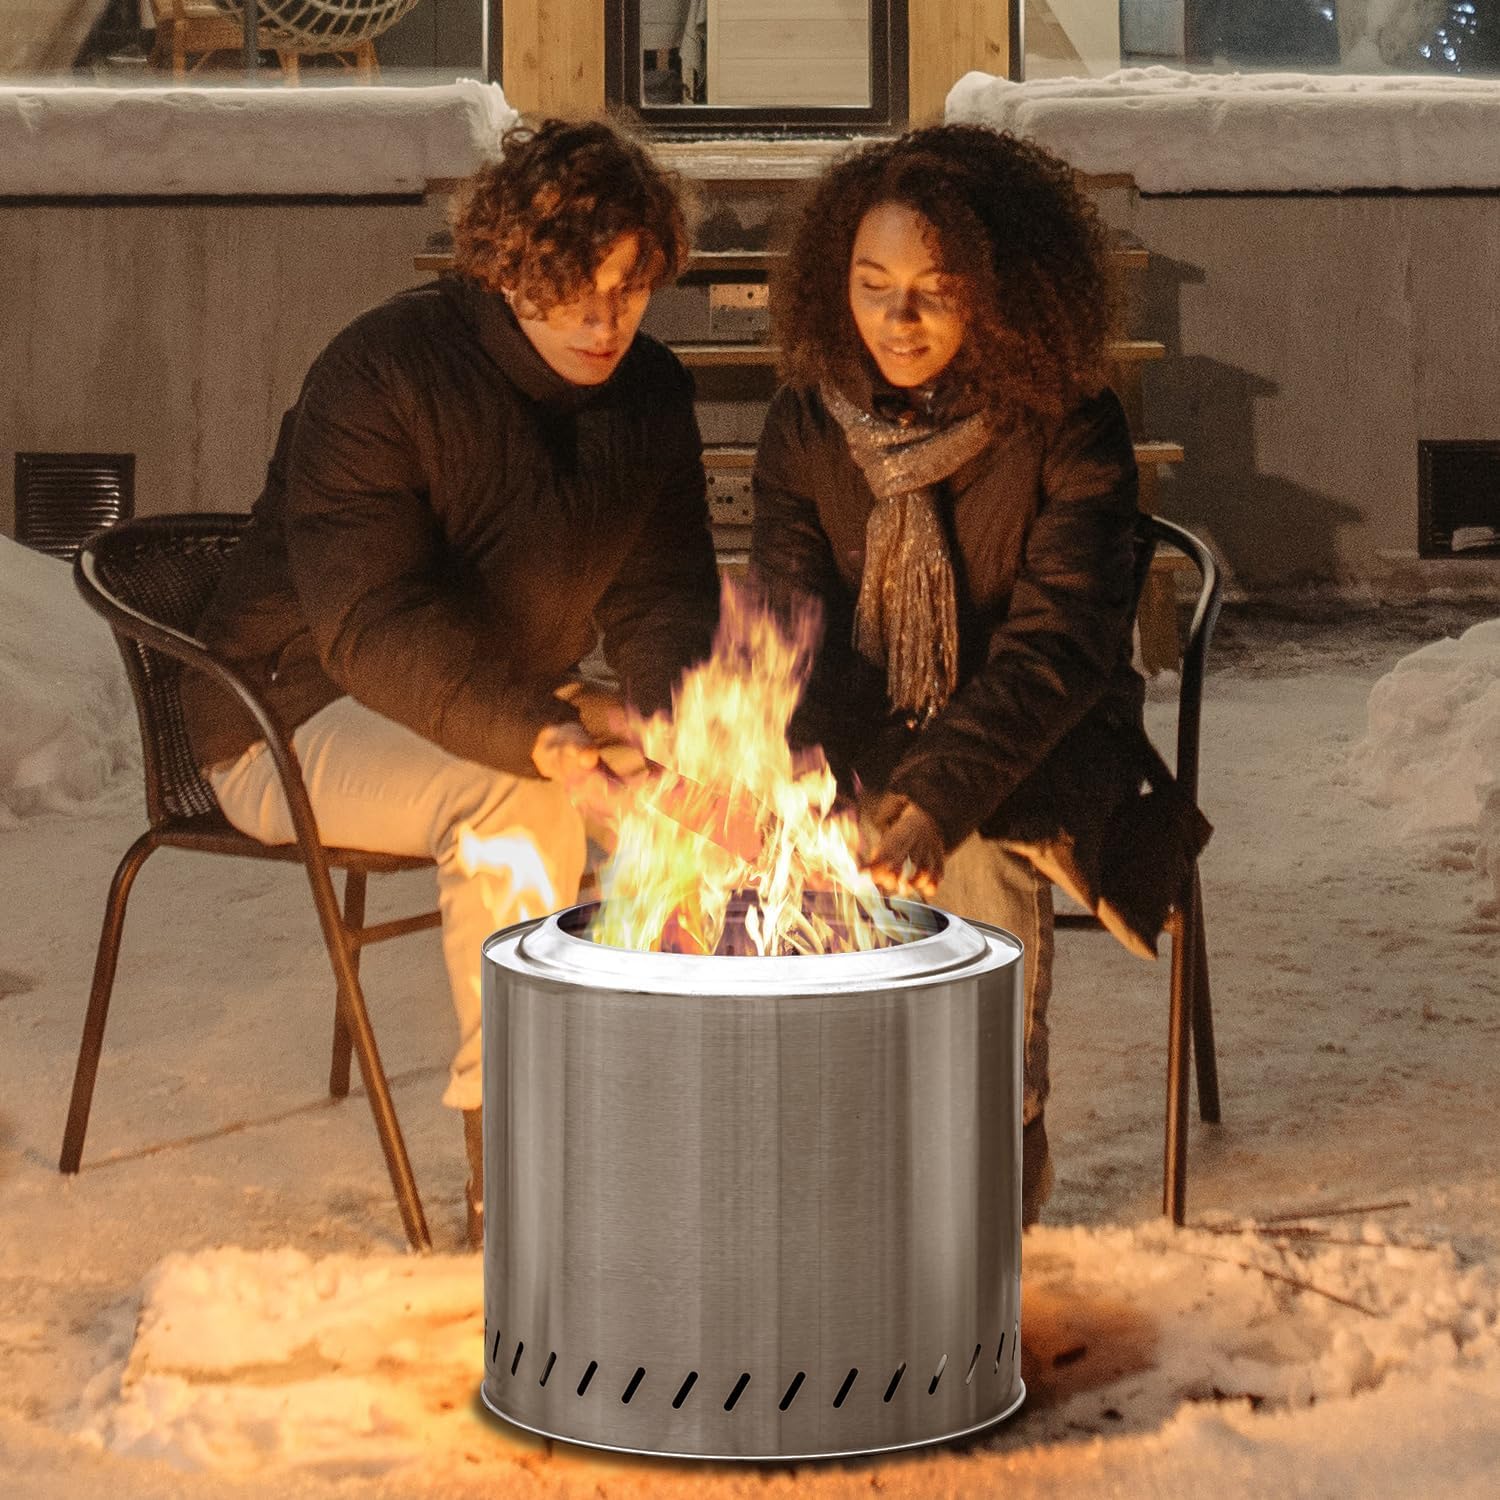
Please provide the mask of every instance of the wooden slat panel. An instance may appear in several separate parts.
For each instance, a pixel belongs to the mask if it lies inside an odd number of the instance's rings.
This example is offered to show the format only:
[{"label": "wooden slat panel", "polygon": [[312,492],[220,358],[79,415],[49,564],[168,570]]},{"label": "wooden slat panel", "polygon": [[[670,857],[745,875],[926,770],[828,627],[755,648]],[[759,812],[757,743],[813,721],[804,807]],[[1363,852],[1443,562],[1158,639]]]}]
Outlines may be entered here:
[{"label": "wooden slat panel", "polygon": [[869,103],[869,66],[867,57],[823,56],[738,57],[721,72],[717,86],[710,80],[709,103],[729,107],[862,107]]},{"label": "wooden slat panel", "polygon": [[869,101],[869,29],[867,4],[854,0],[709,0],[707,27],[707,95],[710,105],[749,107],[800,106],[829,107],[866,105]]},{"label": "wooden slat panel", "polygon": [[914,0],[909,6],[909,119],[914,126],[941,121],[947,93],[963,74],[978,69],[1004,78],[1008,70],[1008,14],[1005,0]]},{"label": "wooden slat panel", "polygon": [[603,6],[596,0],[527,0],[504,5],[502,13],[502,82],[507,101],[524,113],[542,114],[591,115],[605,108]]}]

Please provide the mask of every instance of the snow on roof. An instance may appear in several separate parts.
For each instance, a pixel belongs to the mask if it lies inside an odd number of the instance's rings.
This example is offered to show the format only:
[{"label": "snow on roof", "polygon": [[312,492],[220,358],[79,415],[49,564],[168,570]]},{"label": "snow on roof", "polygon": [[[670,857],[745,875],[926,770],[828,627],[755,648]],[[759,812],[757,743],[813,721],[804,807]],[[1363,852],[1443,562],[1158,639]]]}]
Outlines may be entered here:
[{"label": "snow on roof", "polygon": [[229,87],[113,88],[34,85],[0,87],[0,195],[364,195],[420,192],[429,180],[465,176],[497,151],[500,133],[517,118],[498,85],[467,80],[431,87],[353,86],[302,89]]},{"label": "snow on roof", "polygon": [[1099,79],[1042,80],[1017,84],[977,71],[962,77],[946,98],[947,121],[982,123],[1026,136],[1094,175],[1129,174],[1144,192],[1489,189],[1500,187],[1500,81],[1398,76],[1343,76],[1292,74],[1206,75],[1155,67],[1123,70]]}]

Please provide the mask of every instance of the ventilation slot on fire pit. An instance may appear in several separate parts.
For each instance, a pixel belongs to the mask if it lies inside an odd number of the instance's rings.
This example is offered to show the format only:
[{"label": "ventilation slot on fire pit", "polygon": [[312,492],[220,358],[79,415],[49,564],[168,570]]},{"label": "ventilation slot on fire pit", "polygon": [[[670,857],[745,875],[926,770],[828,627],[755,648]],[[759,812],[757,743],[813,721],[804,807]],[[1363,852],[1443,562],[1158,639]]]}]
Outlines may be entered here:
[{"label": "ventilation slot on fire pit", "polygon": [[[859,1367],[850,1367],[832,1400],[833,1408],[840,1409],[848,1403],[859,1374]],[[740,1374],[721,1406],[726,1413],[736,1408],[752,1380],[751,1372],[745,1371]],[[1002,1332],[995,1349],[993,1368],[995,1375],[1001,1374],[1008,1340],[1013,1351],[1019,1336],[1018,1324],[1012,1332]],[[807,1371],[797,1371],[778,1404],[782,1412],[789,1411],[807,1380]],[[699,1371],[689,1371],[670,1402],[673,1410],[682,1410],[699,1378]],[[891,1376],[882,1398],[886,1405],[894,1400],[910,1363],[902,1360]],[[646,1367],[637,1367],[621,1395],[622,1404],[630,1404],[646,1375]],[[576,1387],[576,1394],[583,1398],[599,1369],[598,1360],[590,1360]],[[928,1395],[936,1396],[950,1357],[945,1352],[938,1361],[928,1386]],[[558,1350],[549,1352],[537,1385],[546,1388],[559,1359]],[[974,1348],[964,1380],[965,1385],[972,1384],[985,1345],[979,1344]],[[524,1341],[519,1341],[510,1364],[510,1375],[517,1375],[525,1347]],[[491,1364],[501,1362],[502,1339],[498,1332],[491,1345]]]}]

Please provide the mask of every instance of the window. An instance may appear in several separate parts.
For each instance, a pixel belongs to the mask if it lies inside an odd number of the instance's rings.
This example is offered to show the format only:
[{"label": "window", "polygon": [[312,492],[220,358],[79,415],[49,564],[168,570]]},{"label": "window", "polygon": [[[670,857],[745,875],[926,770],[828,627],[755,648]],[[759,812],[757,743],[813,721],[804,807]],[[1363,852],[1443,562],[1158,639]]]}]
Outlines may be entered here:
[{"label": "window", "polygon": [[701,131],[706,128],[802,127],[867,129],[904,123],[906,96],[906,0],[611,0],[607,6],[606,91],[611,103],[624,103],[657,128]]},{"label": "window", "polygon": [[1024,77],[1101,76],[1122,67],[1160,65],[1204,71],[1274,71],[1500,76],[1500,7],[1487,0],[1008,0],[1024,34]]},{"label": "window", "polygon": [[328,86],[348,83],[429,84],[484,77],[492,0],[255,0],[256,28],[252,67],[245,61],[245,12],[240,0],[32,0],[15,15],[6,14],[0,68],[12,81],[51,81],[126,86],[159,84]]}]

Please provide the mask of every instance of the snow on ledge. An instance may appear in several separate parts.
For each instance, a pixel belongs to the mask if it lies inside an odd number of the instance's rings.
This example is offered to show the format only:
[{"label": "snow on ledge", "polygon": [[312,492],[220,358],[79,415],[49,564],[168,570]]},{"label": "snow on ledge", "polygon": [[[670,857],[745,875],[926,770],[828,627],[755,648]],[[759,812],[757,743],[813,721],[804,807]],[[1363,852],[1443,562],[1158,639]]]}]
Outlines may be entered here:
[{"label": "snow on ledge", "polygon": [[1384,76],[1333,76],[1296,74],[1204,75],[1153,67],[1123,70],[1103,78],[1044,80],[1017,84],[977,71],[962,77],[947,96],[946,120],[991,125],[1030,138],[1090,175],[1128,174],[1146,192],[1500,189],[1500,81]]},{"label": "snow on ledge", "polygon": [[0,87],[0,195],[371,195],[421,192],[430,179],[463,177],[497,153],[500,134],[518,117],[496,84],[464,81],[432,87],[232,88],[228,87],[114,88],[53,86]]}]

